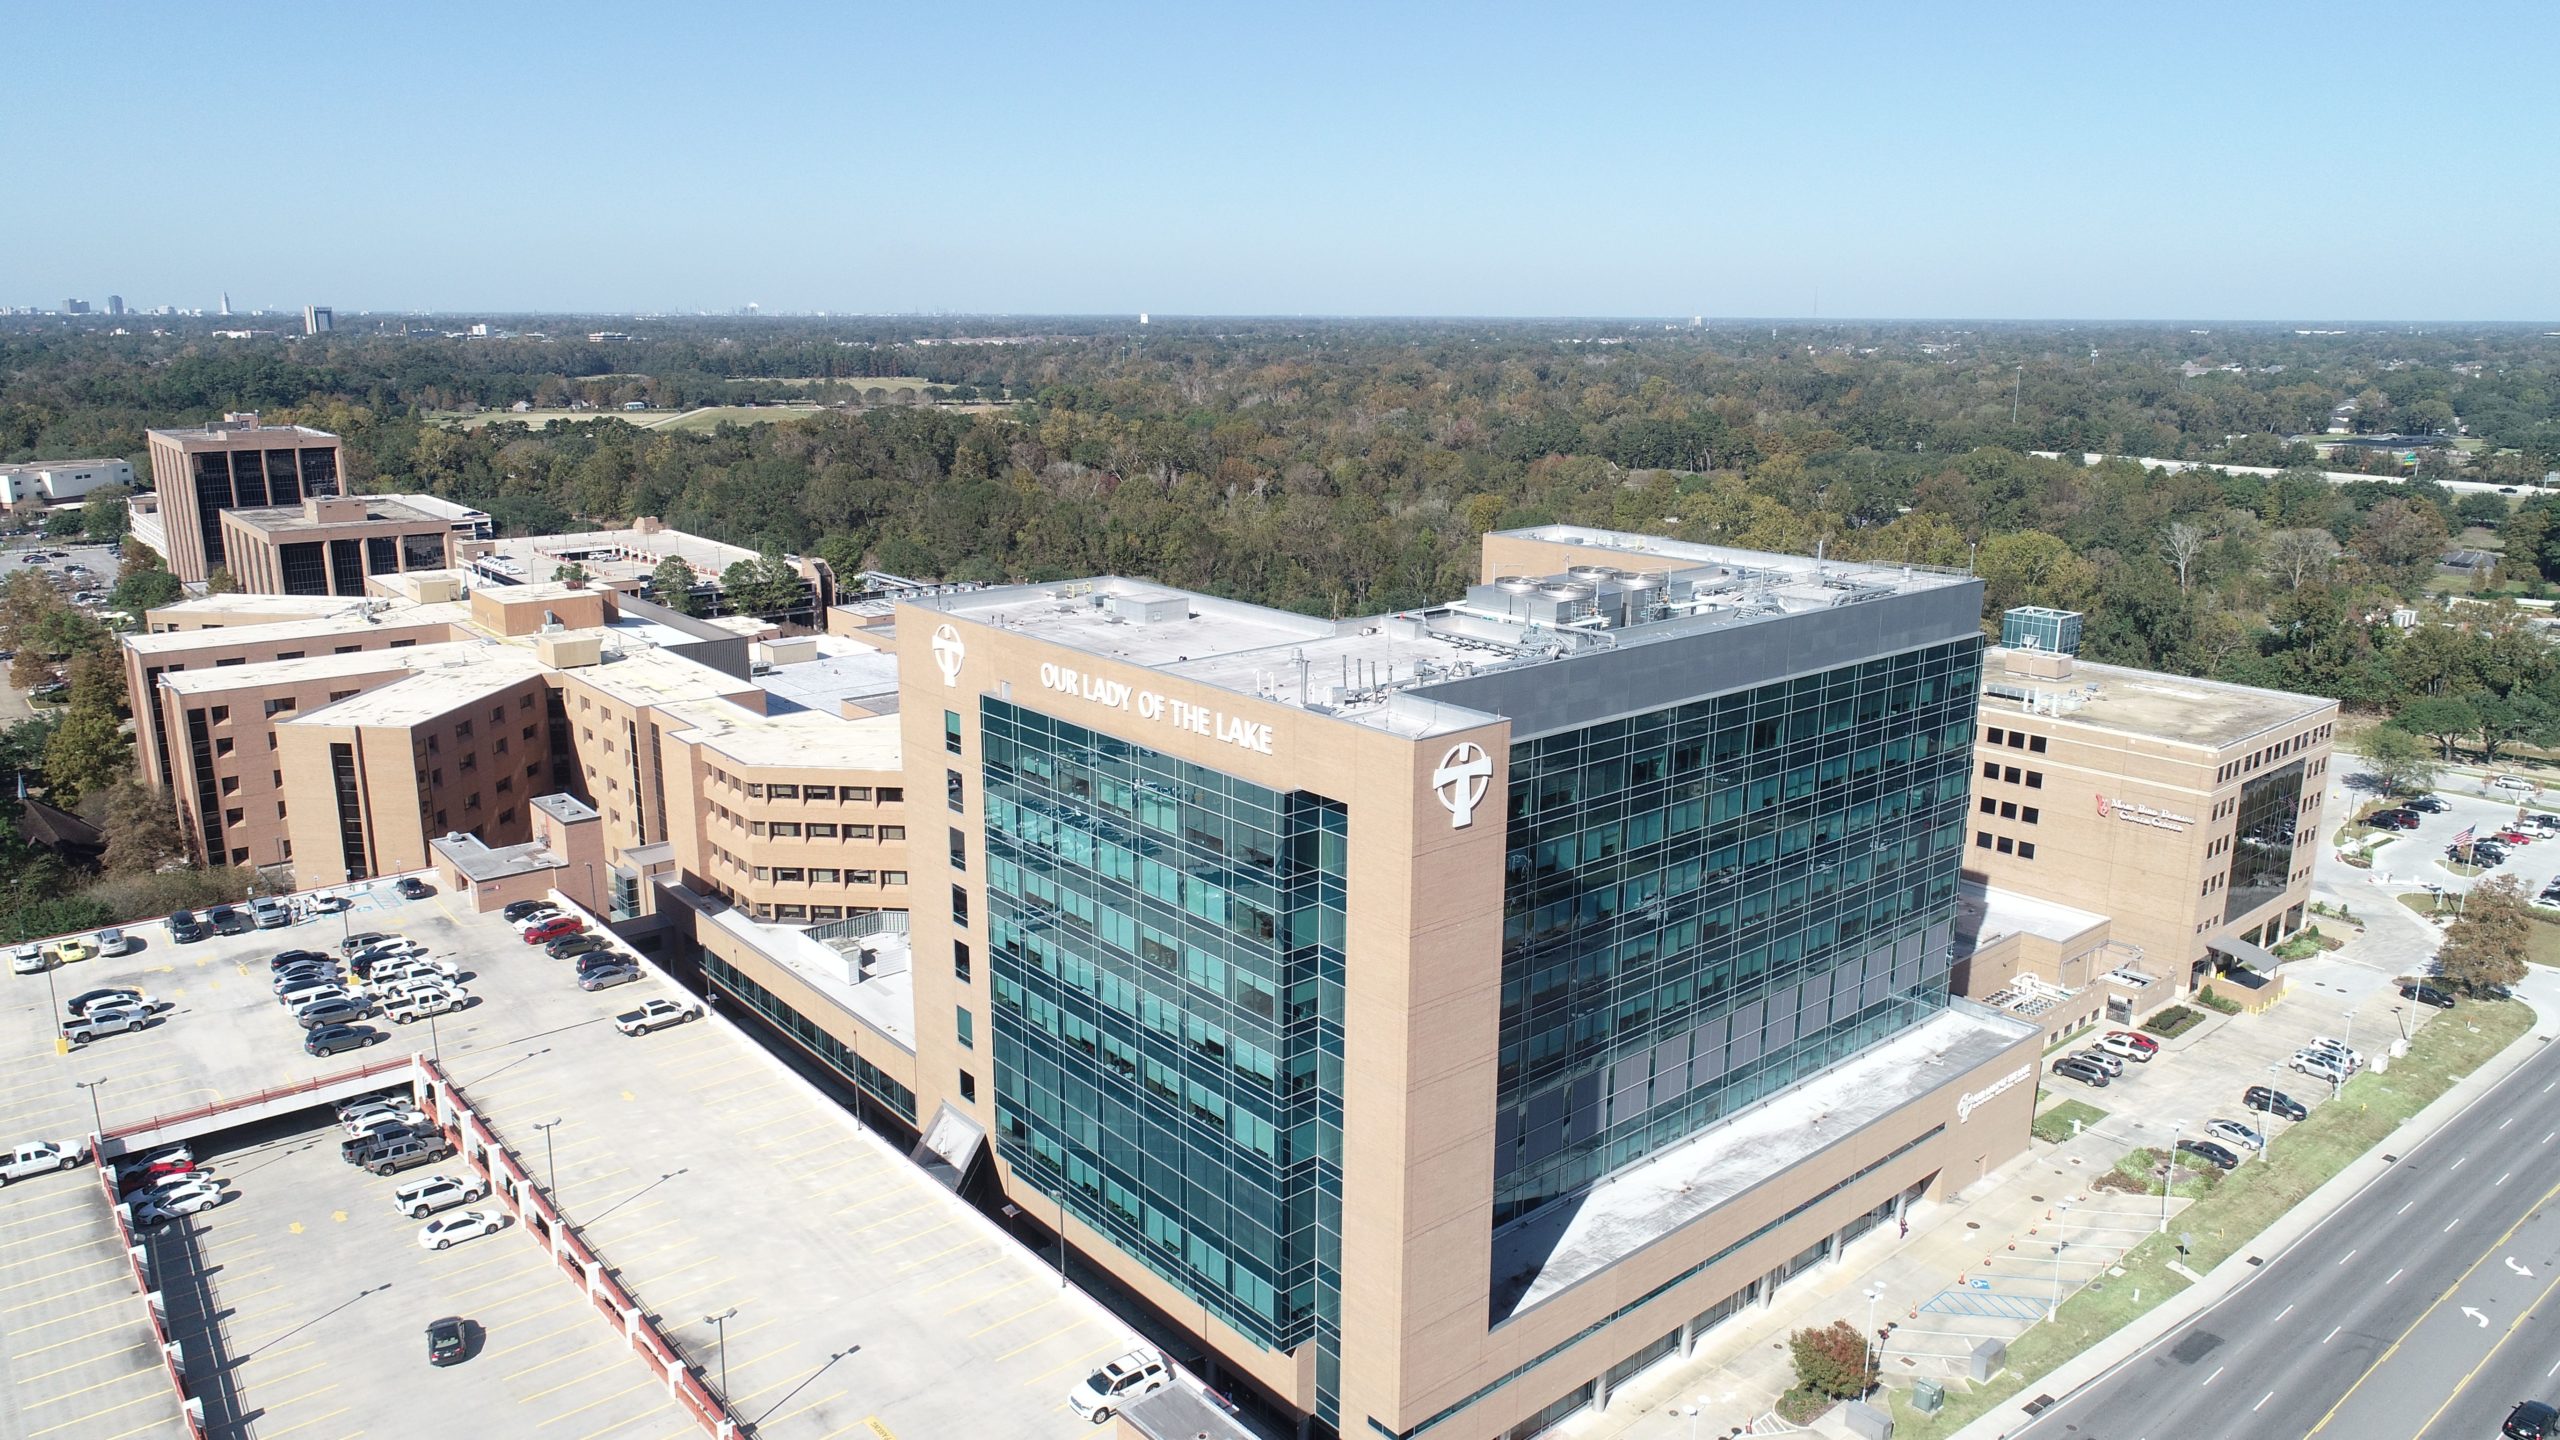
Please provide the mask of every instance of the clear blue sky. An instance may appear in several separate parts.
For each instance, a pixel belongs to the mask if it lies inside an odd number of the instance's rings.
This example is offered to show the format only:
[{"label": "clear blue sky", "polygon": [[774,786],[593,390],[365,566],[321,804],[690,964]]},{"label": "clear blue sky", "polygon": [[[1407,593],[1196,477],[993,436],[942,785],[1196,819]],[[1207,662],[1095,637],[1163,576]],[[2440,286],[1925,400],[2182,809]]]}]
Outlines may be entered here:
[{"label": "clear blue sky", "polygon": [[99,5],[0,0],[12,56],[0,145],[0,304],[162,303],[470,310],[730,308],[753,300],[769,310],[1727,316],[2560,319],[2558,6],[2212,3],[1480,5],[552,5]]}]

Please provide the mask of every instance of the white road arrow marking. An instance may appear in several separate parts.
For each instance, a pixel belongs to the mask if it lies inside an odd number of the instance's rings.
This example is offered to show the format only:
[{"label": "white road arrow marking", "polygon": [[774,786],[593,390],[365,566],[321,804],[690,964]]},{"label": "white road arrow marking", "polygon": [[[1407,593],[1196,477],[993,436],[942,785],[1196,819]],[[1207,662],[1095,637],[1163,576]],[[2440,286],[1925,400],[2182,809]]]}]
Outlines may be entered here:
[{"label": "white road arrow marking", "polygon": [[2513,1273],[2526,1278],[2532,1278],[2533,1271],[2510,1256],[2505,1258],[2505,1264]]},{"label": "white road arrow marking", "polygon": [[2481,1328],[2487,1328],[2489,1322],[2485,1314],[2475,1308],[2466,1306],[2461,1308],[2461,1314],[2474,1319]]}]

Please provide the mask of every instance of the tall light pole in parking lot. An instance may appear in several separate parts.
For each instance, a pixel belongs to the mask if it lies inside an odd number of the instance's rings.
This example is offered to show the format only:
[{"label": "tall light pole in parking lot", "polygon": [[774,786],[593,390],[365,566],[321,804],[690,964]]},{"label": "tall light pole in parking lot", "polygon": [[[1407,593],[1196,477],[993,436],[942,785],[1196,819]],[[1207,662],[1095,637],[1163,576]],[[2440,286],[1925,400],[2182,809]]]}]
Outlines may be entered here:
[{"label": "tall light pole in parking lot", "polygon": [[2176,1165],[2177,1141],[2183,1132],[2184,1121],[2173,1122],[2172,1143],[2167,1152],[2167,1169],[2163,1184],[2159,1233],[2166,1234],[2169,1198],[2174,1185]]},{"label": "tall light pole in parking lot", "polygon": [[727,1404],[729,1397],[729,1385],[726,1374],[725,1353],[725,1320],[738,1314],[736,1306],[732,1306],[722,1312],[704,1317],[704,1323],[714,1324],[717,1331],[718,1366],[720,1377],[720,1391],[723,1404]]},{"label": "tall light pole in parking lot", "polygon": [[[534,1128],[544,1134],[546,1153],[546,1190],[554,1207],[558,1207],[559,1200],[556,1179],[556,1159],[553,1148],[552,1131],[563,1121],[561,1116],[547,1122],[535,1122]],[[2165,1211],[2163,1225],[2165,1231]]]},{"label": "tall light pole in parking lot", "polygon": [[93,1110],[93,1136],[102,1139],[104,1134],[102,1114],[97,1093],[108,1081],[104,1079],[82,1082],[73,1082],[76,1088],[87,1091]]}]

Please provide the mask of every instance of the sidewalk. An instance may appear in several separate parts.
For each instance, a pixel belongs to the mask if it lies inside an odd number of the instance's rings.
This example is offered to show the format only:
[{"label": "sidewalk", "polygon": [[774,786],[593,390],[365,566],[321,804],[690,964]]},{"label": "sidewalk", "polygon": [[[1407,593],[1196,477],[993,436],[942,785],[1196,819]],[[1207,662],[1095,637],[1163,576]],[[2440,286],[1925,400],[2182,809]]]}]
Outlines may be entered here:
[{"label": "sidewalk", "polygon": [[[2039,1396],[2064,1396],[2096,1379],[2211,1306],[2260,1269],[2250,1258],[2271,1259],[2288,1249],[2390,1167],[2381,1146],[2374,1147],[2266,1229],[2256,1240],[2197,1282],[2058,1368],[2036,1379],[2019,1394],[1957,1433],[1952,1440],[1998,1440],[2031,1419],[2023,1405]],[[2393,1150],[2403,1150],[2448,1125],[2487,1090],[2530,1058],[2541,1043],[2560,1035],[2560,974],[2537,967],[2516,990],[2536,1010],[2536,1022],[2523,1039],[2496,1055],[2405,1124],[2393,1137]]]}]

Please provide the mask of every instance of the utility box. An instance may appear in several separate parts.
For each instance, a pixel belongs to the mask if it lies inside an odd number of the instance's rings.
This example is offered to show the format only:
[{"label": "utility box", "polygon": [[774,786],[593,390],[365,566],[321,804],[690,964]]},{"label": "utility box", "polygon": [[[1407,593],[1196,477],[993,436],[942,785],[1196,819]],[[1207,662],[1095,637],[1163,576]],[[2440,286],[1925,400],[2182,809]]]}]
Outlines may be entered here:
[{"label": "utility box", "polygon": [[1914,1382],[1910,1403],[1916,1411],[1925,1414],[1935,1414],[1942,1408],[1945,1394],[1943,1386],[1939,1382],[1924,1379]]},{"label": "utility box", "polygon": [[1883,1409],[1863,1401],[1850,1401],[1842,1407],[1841,1415],[1850,1433],[1862,1440],[1892,1440],[1894,1423],[1889,1413]]},{"label": "utility box", "polygon": [[1986,1382],[2005,1365],[2005,1343],[1995,1339],[1986,1339],[1975,1346],[1968,1358],[1968,1378],[1975,1383]]}]

